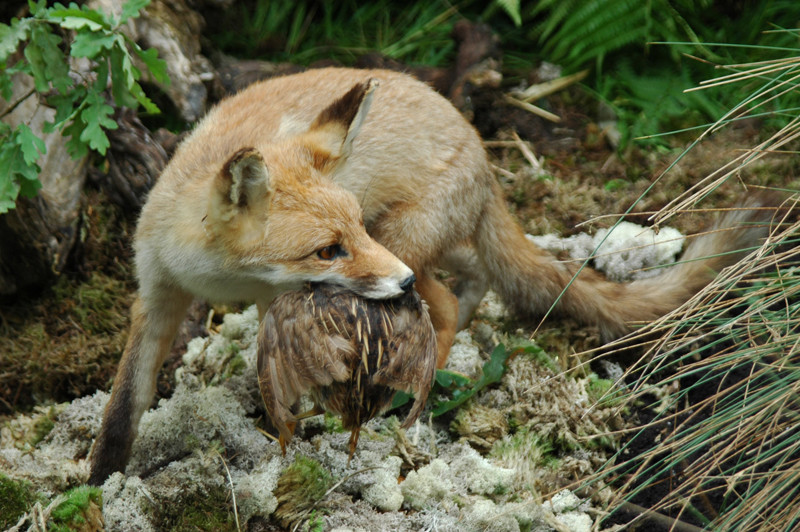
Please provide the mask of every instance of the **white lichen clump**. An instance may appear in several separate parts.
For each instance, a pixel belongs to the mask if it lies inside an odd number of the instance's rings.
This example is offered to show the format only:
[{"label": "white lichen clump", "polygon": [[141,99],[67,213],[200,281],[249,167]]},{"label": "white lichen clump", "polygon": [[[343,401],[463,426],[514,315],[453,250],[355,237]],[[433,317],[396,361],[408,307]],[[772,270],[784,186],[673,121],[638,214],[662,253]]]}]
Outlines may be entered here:
[{"label": "white lichen clump", "polygon": [[527,235],[535,244],[554,253],[565,252],[573,259],[578,261],[593,255],[594,268],[604,272],[610,280],[621,281],[651,277],[660,273],[659,266],[672,264],[684,245],[685,237],[676,229],[668,227],[661,228],[657,231],[624,220],[612,229],[601,229],[593,236],[583,233],[564,238],[551,234],[540,236]]},{"label": "white lichen clump", "polygon": [[402,459],[397,456],[388,456],[383,461],[382,465],[373,470],[373,481],[361,490],[361,494],[365,501],[382,511],[398,511],[402,506],[404,499],[402,491],[397,481],[399,476],[402,463]]},{"label": "white lichen clump", "polygon": [[454,342],[447,360],[447,370],[458,372],[471,378],[477,378],[482,371],[482,367],[485,361],[481,355],[481,351],[479,347],[472,338],[468,331],[462,330],[456,334]]},{"label": "white lichen clump", "polygon": [[280,475],[284,467],[283,461],[276,457],[268,461],[262,461],[251,472],[237,471],[232,476],[237,499],[240,518],[245,522],[255,515],[267,517],[277,509],[278,502],[273,493]]},{"label": "white lichen clump", "polygon": [[406,502],[413,509],[421,510],[444,500],[453,492],[453,485],[448,474],[449,465],[442,460],[437,458],[427,465],[409,473],[402,485],[401,489]]},{"label": "white lichen clump", "polygon": [[[254,518],[273,519],[280,502],[274,493],[284,472],[300,455],[316,461],[330,475],[336,486],[319,505],[325,529],[410,531],[417,530],[552,530],[547,523],[556,518],[567,529],[582,530],[588,516],[580,501],[555,499],[543,507],[530,481],[539,481],[548,466],[520,463],[536,446],[518,438],[512,443],[507,436],[493,445],[499,449],[513,447],[517,451],[491,452],[485,456],[466,443],[459,443],[449,424],[425,415],[410,429],[402,433],[397,418],[375,418],[364,426],[355,455],[348,461],[348,434],[330,425],[330,420],[317,417],[301,422],[284,457],[279,446],[256,427],[256,420],[265,416],[258,389],[256,370],[257,311],[254,306],[239,314],[227,314],[218,333],[191,341],[176,376],[175,392],[144,414],[126,473],[112,474],[103,487],[103,513],[107,530],[153,530],[159,528],[157,515],[174,515],[187,498],[223,494],[218,504],[232,515],[234,498],[241,527]],[[88,478],[87,454],[100,425],[108,394],[101,391],[62,407],[52,432],[32,449],[6,443],[13,427],[22,436],[33,421],[22,418],[4,428],[0,460],[12,476],[29,479],[44,493],[57,493]],[[518,355],[500,386],[494,386],[475,397],[474,409],[490,410],[502,418],[512,413],[519,420],[559,432],[567,429],[554,416],[570,418],[569,408],[549,406],[548,390],[571,395],[565,401],[573,407],[587,403],[581,385],[572,379],[554,388],[551,374],[532,370],[535,363]],[[477,379],[487,354],[466,331],[458,335],[448,367]]]},{"label": "white lichen clump", "polygon": [[574,493],[566,489],[555,494],[550,501],[546,501],[544,505],[545,510],[551,512],[556,520],[572,532],[591,532],[593,522],[591,518],[586,512],[588,508],[588,503],[578,498]]},{"label": "white lichen clump", "polygon": [[108,530],[138,530],[147,532],[155,530],[148,518],[146,510],[149,504],[147,487],[139,477],[133,476],[127,477],[120,473],[115,473],[103,484],[103,514],[105,525]]}]

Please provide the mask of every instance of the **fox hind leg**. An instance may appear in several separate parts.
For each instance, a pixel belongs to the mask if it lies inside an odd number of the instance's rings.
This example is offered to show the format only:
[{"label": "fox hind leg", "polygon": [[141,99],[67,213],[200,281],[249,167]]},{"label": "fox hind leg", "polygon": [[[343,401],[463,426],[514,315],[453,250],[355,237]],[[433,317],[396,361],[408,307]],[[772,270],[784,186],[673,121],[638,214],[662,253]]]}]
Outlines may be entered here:
[{"label": "fox hind leg", "polygon": [[464,244],[455,248],[446,254],[440,265],[457,279],[454,292],[458,299],[458,311],[457,330],[465,329],[475,310],[487,292],[489,287],[485,268],[476,251],[471,245]]}]

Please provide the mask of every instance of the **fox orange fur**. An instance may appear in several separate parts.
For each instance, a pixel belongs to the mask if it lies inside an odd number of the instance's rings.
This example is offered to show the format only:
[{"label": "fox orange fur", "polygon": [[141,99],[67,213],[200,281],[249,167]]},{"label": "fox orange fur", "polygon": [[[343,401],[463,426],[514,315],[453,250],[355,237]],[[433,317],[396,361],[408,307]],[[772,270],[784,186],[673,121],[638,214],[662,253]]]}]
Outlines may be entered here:
[{"label": "fox orange fur", "polygon": [[[463,325],[490,286],[512,307],[527,316],[543,315],[573,277],[574,271],[529,241],[508,212],[477,132],[446,99],[407,75],[386,71],[329,68],[256,83],[212,109],[179,148],[148,197],[134,238],[139,294],[133,307],[131,330],[91,459],[91,483],[97,484],[127,464],[140,417],[152,401],[157,373],[166,357],[187,308],[194,296],[217,301],[256,301],[262,311],[277,294],[309,280],[342,285],[367,298],[391,298],[414,285],[428,304],[437,339],[439,367],[444,364],[456,330]],[[684,254],[688,260],[655,278],[623,284],[613,283],[588,269],[579,275],[557,303],[557,312],[599,326],[606,340],[625,334],[633,321],[651,320],[677,307],[737,256],[720,254],[743,246],[758,237],[757,230],[740,228],[695,239]],[[433,268],[444,267],[459,278],[458,298],[432,275]],[[731,214],[722,223],[734,227],[744,215]]]}]

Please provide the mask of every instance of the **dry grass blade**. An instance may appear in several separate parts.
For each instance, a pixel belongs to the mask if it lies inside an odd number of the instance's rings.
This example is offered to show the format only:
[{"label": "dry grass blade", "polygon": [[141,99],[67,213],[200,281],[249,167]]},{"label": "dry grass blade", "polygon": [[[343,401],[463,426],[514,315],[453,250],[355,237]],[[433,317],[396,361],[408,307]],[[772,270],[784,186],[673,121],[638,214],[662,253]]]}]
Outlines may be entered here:
[{"label": "dry grass blade", "polygon": [[583,70],[574,74],[562,77],[545,82],[533,85],[522,91],[514,91],[513,95],[517,98],[527,103],[540,99],[557,92],[567,87],[584,79],[588,74],[590,70]]},{"label": "dry grass blade", "polygon": [[789,146],[800,137],[800,117],[794,119],[786,126],[756,147],[747,150],[719,169],[699,181],[669,203],[662,211],[650,218],[656,224],[662,224],[671,217],[679,213],[690,209],[700,201],[746,167],[753,164],[769,154],[775,153],[785,146]]},{"label": "dry grass blade", "polygon": [[508,94],[504,95],[505,102],[529,112],[552,122],[557,123],[562,120],[559,116],[527,102],[520,100]]},{"label": "dry grass blade", "polygon": [[647,355],[628,373],[640,375],[629,397],[644,401],[652,388],[680,384],[670,397],[671,408],[642,429],[662,428],[662,442],[636,457],[607,467],[597,477],[605,483],[615,479],[620,483],[614,507],[647,490],[664,493],[652,509],[678,519],[700,516],[703,523],[719,530],[791,530],[800,524],[800,326],[800,251],[796,246],[800,225],[790,207],[777,218],[766,242],[742,261],[720,273],[717,279],[680,308],[629,337],[643,343],[652,339]]},{"label": "dry grass blade", "polygon": [[[728,84],[766,80],[763,86],[756,90],[703,132],[692,147],[706,137],[726,126],[747,116],[752,116],[758,111],[792,93],[796,93],[800,82],[800,57],[793,57],[784,59],[725,67],[738,71],[703,83],[699,86],[689,90],[698,90]],[[661,212],[650,218],[658,225],[678,213],[691,208],[722,184],[738,174],[744,168],[752,165],[767,155],[781,152],[783,147],[789,147],[800,135],[800,117],[796,117],[769,138],[756,146],[748,149],[725,165],[698,182],[674,199]],[[688,148],[676,159],[675,164],[687,154]],[[787,149],[787,153],[793,153],[792,149]]]}]

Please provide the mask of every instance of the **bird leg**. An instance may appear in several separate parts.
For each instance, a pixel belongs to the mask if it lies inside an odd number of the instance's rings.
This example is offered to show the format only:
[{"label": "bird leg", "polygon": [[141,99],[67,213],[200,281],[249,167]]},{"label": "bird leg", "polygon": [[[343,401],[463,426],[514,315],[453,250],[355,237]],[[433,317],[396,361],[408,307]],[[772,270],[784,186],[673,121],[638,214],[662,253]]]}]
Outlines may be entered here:
[{"label": "bird leg", "polygon": [[[298,421],[317,415],[326,413],[324,409],[318,405],[315,404],[313,408],[305,412],[295,415],[293,421],[287,421],[285,424],[290,434],[294,434]],[[286,450],[287,440],[281,433],[278,438],[284,457],[286,454]]]},{"label": "bird leg", "polygon": [[317,415],[323,414],[327,411],[316,403],[313,408],[305,412],[295,415],[295,419],[299,421],[300,420]]},{"label": "bird leg", "polygon": [[283,436],[283,431],[278,431],[278,441],[281,445],[281,451],[283,452],[283,456],[286,456],[286,445],[292,437],[294,431],[297,427],[297,417],[292,421],[288,421],[284,424],[289,431],[290,436],[287,438]]},{"label": "bird leg", "polygon": [[347,464],[348,466],[355,452],[360,434],[360,425],[358,425],[351,430],[351,435],[349,441],[349,452]]},{"label": "bird leg", "polygon": [[[283,433],[279,431],[279,435],[278,440],[282,451],[282,455],[285,456],[286,454],[286,448],[288,440],[284,437]],[[297,422],[296,420],[292,421],[286,421],[285,425],[288,430],[290,435],[294,434],[296,428]],[[288,438],[291,439],[291,436]]]}]

